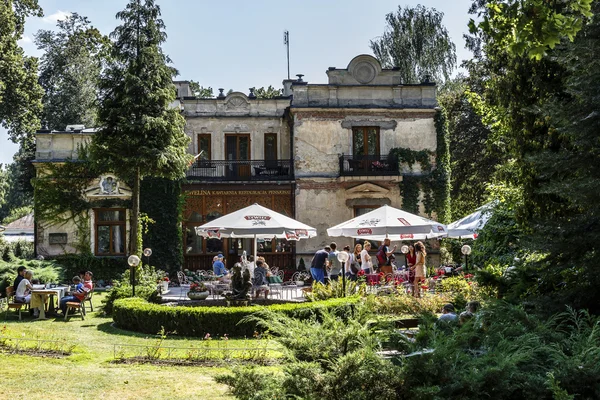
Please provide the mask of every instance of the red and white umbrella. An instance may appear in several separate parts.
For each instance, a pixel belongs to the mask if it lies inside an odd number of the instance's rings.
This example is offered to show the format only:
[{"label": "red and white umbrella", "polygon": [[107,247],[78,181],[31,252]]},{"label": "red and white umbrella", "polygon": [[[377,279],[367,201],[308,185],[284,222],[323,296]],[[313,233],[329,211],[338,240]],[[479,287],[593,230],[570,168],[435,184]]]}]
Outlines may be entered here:
[{"label": "red and white umbrella", "polygon": [[420,240],[441,237],[447,235],[447,230],[445,225],[399,209],[385,205],[377,209],[344,222],[328,229],[327,230],[328,235],[334,237],[350,237],[354,238],[381,241],[386,238],[393,240]]},{"label": "red and white umbrella", "polygon": [[258,238],[277,238],[291,240],[297,240],[314,237],[317,235],[316,229],[284,215],[254,203],[253,205],[247,207],[223,216],[195,228],[197,235],[212,238],[254,238],[254,256],[256,261],[257,246],[256,242]]}]

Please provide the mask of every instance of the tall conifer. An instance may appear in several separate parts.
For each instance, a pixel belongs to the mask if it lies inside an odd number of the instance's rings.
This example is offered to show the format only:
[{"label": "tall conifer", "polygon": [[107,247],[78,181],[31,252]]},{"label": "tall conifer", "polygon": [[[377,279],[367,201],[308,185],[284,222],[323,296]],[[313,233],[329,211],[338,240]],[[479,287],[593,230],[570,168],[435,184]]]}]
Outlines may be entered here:
[{"label": "tall conifer", "polygon": [[133,186],[129,254],[138,254],[140,180],[147,176],[177,179],[183,176],[189,159],[186,151],[189,139],[184,132],[185,121],[178,109],[171,107],[177,92],[171,80],[177,72],[167,64],[171,61],[162,51],[161,44],[166,40],[165,26],[160,17],[160,7],[152,0],[131,0],[124,10],[115,16],[124,22],[110,34],[114,42],[110,62],[100,80],[101,96],[99,110],[99,120],[101,128],[94,136],[91,148],[92,158],[106,169],[111,170]]}]

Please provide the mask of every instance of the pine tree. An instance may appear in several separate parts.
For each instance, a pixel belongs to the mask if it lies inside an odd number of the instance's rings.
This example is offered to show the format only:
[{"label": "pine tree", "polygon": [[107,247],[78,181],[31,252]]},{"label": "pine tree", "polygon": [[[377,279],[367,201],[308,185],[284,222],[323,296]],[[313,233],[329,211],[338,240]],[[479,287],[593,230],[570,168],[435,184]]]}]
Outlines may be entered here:
[{"label": "pine tree", "polygon": [[189,161],[186,151],[189,139],[184,132],[185,121],[177,109],[170,106],[175,98],[175,87],[171,81],[177,71],[167,65],[171,61],[162,51],[160,46],[166,39],[164,22],[160,19],[160,8],[151,0],[131,0],[124,10],[115,16],[124,22],[110,35],[114,41],[109,65],[103,73],[100,82],[101,97],[98,116],[101,128],[94,136],[90,152],[93,160],[107,169],[116,173],[132,185],[132,208],[129,253],[139,254],[139,209],[140,181],[146,176],[176,179],[182,177]]}]

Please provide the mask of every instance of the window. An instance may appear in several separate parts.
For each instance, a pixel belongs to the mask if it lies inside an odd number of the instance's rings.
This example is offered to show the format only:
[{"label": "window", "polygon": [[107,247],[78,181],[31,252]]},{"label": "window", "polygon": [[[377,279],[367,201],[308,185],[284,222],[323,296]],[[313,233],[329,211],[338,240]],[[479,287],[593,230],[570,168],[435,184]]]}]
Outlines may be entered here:
[{"label": "window", "polygon": [[380,153],[380,142],[379,127],[353,127],[353,156],[378,156]]},{"label": "window", "polygon": [[264,159],[270,161],[277,160],[277,133],[264,133]]},{"label": "window", "polygon": [[197,151],[198,157],[198,161],[207,161],[212,159],[211,148],[211,134],[198,134],[198,147]]},{"label": "window", "polygon": [[125,251],[126,209],[95,209],[95,237],[96,239],[95,254],[101,256],[124,255]]}]

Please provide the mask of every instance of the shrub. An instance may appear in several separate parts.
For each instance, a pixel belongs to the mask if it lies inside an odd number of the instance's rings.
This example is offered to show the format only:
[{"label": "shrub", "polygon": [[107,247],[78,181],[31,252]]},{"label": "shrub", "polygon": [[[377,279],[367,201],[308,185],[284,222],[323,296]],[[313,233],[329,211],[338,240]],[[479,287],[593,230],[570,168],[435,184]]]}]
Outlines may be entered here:
[{"label": "shrub", "polygon": [[91,271],[94,275],[94,281],[102,280],[108,282],[119,278],[129,267],[126,258],[122,257],[96,257],[90,254],[66,254],[54,258],[55,263],[63,268],[65,280],[73,276],[78,275],[80,271]]},{"label": "shrub", "polygon": [[17,262],[21,259],[25,260],[32,259],[34,254],[34,243],[20,240],[13,242],[9,242],[0,237],[0,255],[2,260],[8,262]]},{"label": "shrub", "polygon": [[[160,271],[156,271],[153,267],[143,266],[136,269],[136,276],[135,297],[148,301],[156,301],[160,298],[157,288],[157,282],[163,279],[164,272]],[[107,314],[112,314],[114,302],[119,299],[131,298],[133,294],[133,289],[130,280],[130,271],[126,270],[122,274],[120,279],[114,281],[113,287],[103,301],[104,306],[103,311]]]},{"label": "shrub", "polygon": [[391,314],[402,315],[407,314],[417,316],[423,313],[439,313],[444,304],[451,302],[451,295],[444,293],[433,295],[426,294],[419,299],[407,294],[401,294],[389,296],[368,296],[367,300],[367,304],[374,313],[381,314]]},{"label": "shrub", "polygon": [[350,295],[357,294],[360,296],[366,296],[366,284],[355,281],[346,280],[346,292],[344,293],[344,288],[342,280],[336,281],[329,281],[325,286],[319,282],[313,282],[312,288],[312,292],[305,292],[304,295],[309,301],[319,301],[334,298],[341,298]]},{"label": "shrub", "polygon": [[207,333],[243,337],[251,337],[257,329],[257,323],[253,321],[241,321],[246,317],[265,308],[292,316],[296,318],[307,319],[320,316],[322,310],[333,310],[340,314],[349,314],[359,299],[354,298],[336,299],[321,302],[281,304],[268,306],[228,307],[190,307],[153,304],[138,298],[115,300],[112,312],[115,323],[123,328],[145,333],[154,334],[164,327],[165,331],[175,332],[179,335],[190,336],[203,336]]}]

